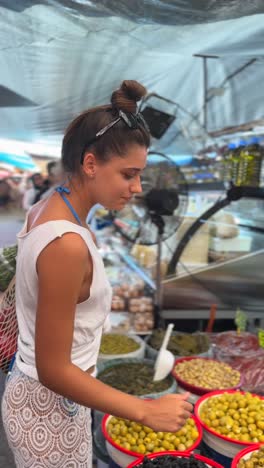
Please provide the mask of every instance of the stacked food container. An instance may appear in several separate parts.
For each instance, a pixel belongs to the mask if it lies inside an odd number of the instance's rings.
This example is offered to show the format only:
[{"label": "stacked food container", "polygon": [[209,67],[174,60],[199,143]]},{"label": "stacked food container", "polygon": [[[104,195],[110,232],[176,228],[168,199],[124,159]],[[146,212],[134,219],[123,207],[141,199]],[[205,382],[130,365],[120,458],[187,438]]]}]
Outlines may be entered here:
[{"label": "stacked food container", "polygon": [[[262,465],[251,464],[258,458],[262,461],[264,448],[257,444],[264,444],[264,397],[257,394],[241,391],[243,387],[243,375],[229,363],[207,357],[212,353],[208,338],[197,339],[200,346],[190,351],[200,351],[196,357],[194,352],[191,356],[177,357],[171,375],[159,382],[153,382],[154,364],[159,350],[155,348],[155,339],[162,341],[163,334],[153,332],[154,340],[148,339],[146,345],[148,360],[142,356],[141,341],[135,340],[141,351],[140,357],[128,358],[131,347],[127,353],[121,353],[116,346],[115,351],[117,359],[101,359],[98,368],[98,378],[107,384],[126,392],[144,398],[157,398],[167,393],[190,392],[190,399],[195,405],[193,417],[189,419],[183,428],[176,433],[157,432],[134,421],[129,421],[109,415],[105,415],[101,424],[101,433],[105,441],[105,449],[109,457],[109,467],[122,468],[163,466],[163,460],[188,460],[190,467],[196,467],[255,468]],[[168,466],[179,466],[171,461]],[[195,341],[187,340],[189,345]],[[200,465],[194,463],[205,463]]]},{"label": "stacked food container", "polygon": [[202,436],[202,431],[201,426],[195,416],[189,419],[181,430],[175,433],[156,432],[149,428],[138,423],[120,418],[116,418],[106,414],[102,423],[103,431],[106,441],[107,450],[111,458],[116,464],[122,468],[126,468],[131,463],[142,457],[145,454],[163,451],[175,451],[175,449],[183,453],[192,451],[199,446]]},{"label": "stacked food container", "polygon": [[[97,368],[97,378],[103,382],[126,393],[144,398],[157,398],[169,393],[176,393],[177,389],[177,383],[171,374],[161,381],[153,382],[154,370],[154,361],[149,359],[144,359],[145,349],[145,342],[135,335],[115,334],[109,334],[103,335]],[[101,422],[104,414],[94,410],[94,445],[100,445],[100,452],[104,454],[107,452],[109,459],[109,466],[120,466],[115,464],[112,448],[105,438],[104,444],[101,443],[103,437],[102,436]],[[100,461],[105,461],[105,457],[101,456]],[[137,459],[137,455],[132,459]]]}]

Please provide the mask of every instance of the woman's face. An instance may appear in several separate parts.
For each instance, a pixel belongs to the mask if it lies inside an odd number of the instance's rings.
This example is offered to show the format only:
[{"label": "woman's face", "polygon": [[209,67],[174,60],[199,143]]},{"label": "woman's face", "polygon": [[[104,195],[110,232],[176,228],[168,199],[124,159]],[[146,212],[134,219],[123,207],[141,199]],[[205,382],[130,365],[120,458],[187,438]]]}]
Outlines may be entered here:
[{"label": "woman's face", "polygon": [[133,195],[142,192],[140,178],[141,174],[146,165],[147,155],[147,147],[136,145],[131,145],[125,154],[124,157],[114,156],[107,162],[101,163],[97,161],[95,171],[94,188],[96,191],[96,197],[99,203],[101,204],[106,208],[112,210],[122,210],[132,197]]}]

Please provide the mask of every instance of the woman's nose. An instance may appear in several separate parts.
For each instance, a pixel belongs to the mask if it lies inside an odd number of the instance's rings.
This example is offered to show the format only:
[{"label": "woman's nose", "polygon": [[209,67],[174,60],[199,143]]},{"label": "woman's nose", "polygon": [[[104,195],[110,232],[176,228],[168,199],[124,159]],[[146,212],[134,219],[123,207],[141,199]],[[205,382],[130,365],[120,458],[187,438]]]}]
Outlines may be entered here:
[{"label": "woman's nose", "polygon": [[131,188],[131,192],[134,193],[141,193],[142,191],[142,189],[140,177],[138,177],[134,182]]}]

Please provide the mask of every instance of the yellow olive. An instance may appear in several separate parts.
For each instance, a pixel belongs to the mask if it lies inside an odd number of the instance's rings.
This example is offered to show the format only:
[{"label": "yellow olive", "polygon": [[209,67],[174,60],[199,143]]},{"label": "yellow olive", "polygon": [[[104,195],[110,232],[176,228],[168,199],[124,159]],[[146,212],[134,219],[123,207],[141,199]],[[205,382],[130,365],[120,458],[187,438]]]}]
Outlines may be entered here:
[{"label": "yellow olive", "polygon": [[241,459],[238,464],[238,468],[255,468],[264,467],[264,446],[262,446],[259,450],[252,452],[251,456],[246,460],[245,459]]},{"label": "yellow olive", "polygon": [[[260,397],[256,397],[249,393],[233,392],[230,393],[226,392],[223,394],[217,395],[207,398],[201,406],[199,411],[201,420],[210,428],[216,432],[236,440],[254,443],[264,441],[264,400]],[[216,413],[222,411],[223,416],[217,418]],[[254,412],[252,409],[254,406]]]},{"label": "yellow olive", "polygon": [[[172,451],[176,450],[180,451],[184,451],[192,446],[199,436],[199,433],[195,423],[194,419],[190,418],[186,421],[185,425],[178,431],[174,433],[168,432],[155,432],[150,428],[142,425],[138,423],[120,418],[111,417],[107,425],[107,431],[110,437],[114,440],[116,444],[124,448],[140,454],[152,453],[160,451]],[[130,431],[132,428],[132,434]]]}]

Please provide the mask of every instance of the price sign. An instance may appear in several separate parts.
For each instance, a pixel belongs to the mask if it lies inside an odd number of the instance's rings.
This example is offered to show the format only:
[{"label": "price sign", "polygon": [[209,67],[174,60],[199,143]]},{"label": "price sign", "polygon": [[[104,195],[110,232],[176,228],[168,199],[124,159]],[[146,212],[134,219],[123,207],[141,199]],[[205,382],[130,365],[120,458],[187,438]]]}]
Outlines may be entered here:
[{"label": "price sign", "polygon": [[245,312],[244,312],[238,308],[236,312],[235,321],[237,328],[237,333],[243,332],[246,330],[247,320],[247,316]]},{"label": "price sign", "polygon": [[259,345],[264,348],[264,330],[262,329],[261,328],[258,332]]}]

